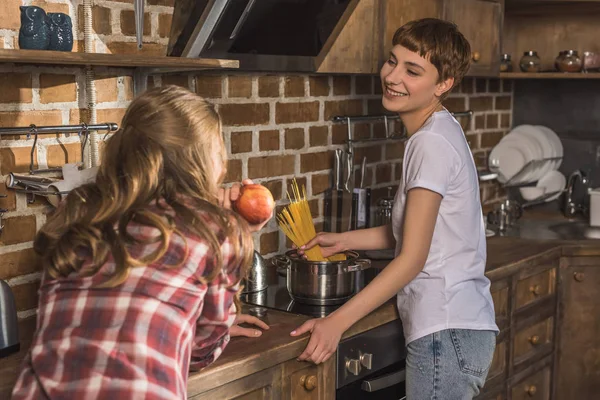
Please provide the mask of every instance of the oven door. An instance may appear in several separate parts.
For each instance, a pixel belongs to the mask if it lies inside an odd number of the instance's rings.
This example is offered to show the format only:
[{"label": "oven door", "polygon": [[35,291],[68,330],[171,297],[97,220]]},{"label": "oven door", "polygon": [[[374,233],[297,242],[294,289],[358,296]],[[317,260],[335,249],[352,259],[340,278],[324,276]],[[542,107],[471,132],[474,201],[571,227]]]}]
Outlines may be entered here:
[{"label": "oven door", "polygon": [[356,381],[338,389],[336,392],[336,400],[344,400],[348,399],[357,400],[402,400],[406,399],[406,390],[405,385],[406,375],[404,362],[399,362],[374,373],[358,381]]},{"label": "oven door", "polygon": [[405,366],[406,350],[401,321],[398,319],[363,332],[340,342],[337,353],[336,398],[357,400],[364,399],[402,399],[405,395]]}]

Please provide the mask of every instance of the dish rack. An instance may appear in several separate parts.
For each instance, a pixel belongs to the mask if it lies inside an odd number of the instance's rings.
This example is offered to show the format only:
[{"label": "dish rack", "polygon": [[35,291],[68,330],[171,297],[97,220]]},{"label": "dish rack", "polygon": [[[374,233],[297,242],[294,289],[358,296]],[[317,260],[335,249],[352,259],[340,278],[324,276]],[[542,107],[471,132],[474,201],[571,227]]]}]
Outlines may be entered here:
[{"label": "dish rack", "polygon": [[[503,187],[520,187],[527,186],[537,181],[521,182],[522,178],[537,168],[542,167],[549,162],[555,162],[562,161],[563,157],[552,157],[548,158],[543,158],[529,161],[515,174],[510,179],[506,179],[504,183],[500,182]],[[489,171],[480,172],[479,177],[479,181],[488,181],[497,179],[502,176],[497,166],[489,165]],[[564,190],[545,193],[539,197],[522,204],[522,207],[526,207],[542,203],[549,198],[563,192]]]}]

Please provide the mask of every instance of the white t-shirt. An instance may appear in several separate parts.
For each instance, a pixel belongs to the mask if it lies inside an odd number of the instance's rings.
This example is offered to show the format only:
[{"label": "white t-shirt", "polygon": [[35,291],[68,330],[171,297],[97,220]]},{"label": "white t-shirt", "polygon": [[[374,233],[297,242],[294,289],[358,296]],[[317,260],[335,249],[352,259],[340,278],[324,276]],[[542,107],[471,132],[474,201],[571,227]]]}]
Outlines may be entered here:
[{"label": "white t-shirt", "polygon": [[402,248],[403,222],[407,192],[417,187],[437,192],[443,197],[437,217],[430,250],[424,267],[417,277],[402,289],[397,296],[398,309],[404,328],[406,343],[444,329],[498,330],[490,290],[490,280],[484,275],[486,260],[486,244],[485,229],[480,200],[478,179],[475,163],[461,127],[446,109],[434,114],[406,143],[401,182],[395,198],[392,217],[393,232],[397,243],[395,252],[397,257]]}]

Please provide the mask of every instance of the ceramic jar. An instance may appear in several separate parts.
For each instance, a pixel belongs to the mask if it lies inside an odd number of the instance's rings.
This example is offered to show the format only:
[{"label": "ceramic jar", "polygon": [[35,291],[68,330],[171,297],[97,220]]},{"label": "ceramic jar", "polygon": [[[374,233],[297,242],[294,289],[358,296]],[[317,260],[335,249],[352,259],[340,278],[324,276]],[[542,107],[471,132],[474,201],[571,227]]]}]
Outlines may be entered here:
[{"label": "ceramic jar", "polygon": [[536,73],[541,71],[541,61],[536,51],[526,51],[523,56],[520,60],[519,64],[521,71],[526,72]]},{"label": "ceramic jar", "polygon": [[577,51],[573,50],[564,50],[566,51],[561,51],[555,60],[555,66],[558,71],[565,72],[581,72],[583,65],[583,61],[579,56]]}]

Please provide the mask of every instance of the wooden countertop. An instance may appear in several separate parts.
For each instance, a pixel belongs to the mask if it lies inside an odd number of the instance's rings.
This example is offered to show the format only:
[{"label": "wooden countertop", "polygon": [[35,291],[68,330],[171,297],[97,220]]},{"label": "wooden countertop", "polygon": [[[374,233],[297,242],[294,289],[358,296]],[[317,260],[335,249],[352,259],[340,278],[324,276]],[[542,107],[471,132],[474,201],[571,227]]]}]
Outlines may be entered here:
[{"label": "wooden countertop", "polygon": [[[299,356],[306,346],[309,338],[308,334],[298,337],[291,337],[290,332],[311,318],[308,317],[269,309],[263,319],[270,327],[259,339],[253,338],[233,338],[219,359],[210,366],[201,371],[190,373],[188,381],[188,396],[192,396],[233,381]],[[349,337],[397,319],[398,315],[395,304],[391,301],[386,303],[368,316],[359,321],[343,335],[342,339]],[[252,308],[267,309],[252,306]]]},{"label": "wooden countertop", "polygon": [[[264,320],[272,327],[259,338],[233,338],[220,358],[213,364],[202,371],[190,373],[188,385],[188,395],[197,394],[294,358],[302,352],[308,342],[308,334],[301,337],[292,337],[288,334],[310,317],[272,310],[267,310]],[[577,241],[544,241],[499,237],[488,238],[486,275],[492,280],[500,279],[513,273],[518,269],[526,266],[534,259],[539,257],[578,256],[600,256],[600,241],[595,240]],[[35,317],[20,321],[21,352],[0,360],[0,399],[8,398],[20,368],[20,364],[30,345],[35,326]],[[353,326],[343,337],[349,337],[399,318],[392,299]]]}]

